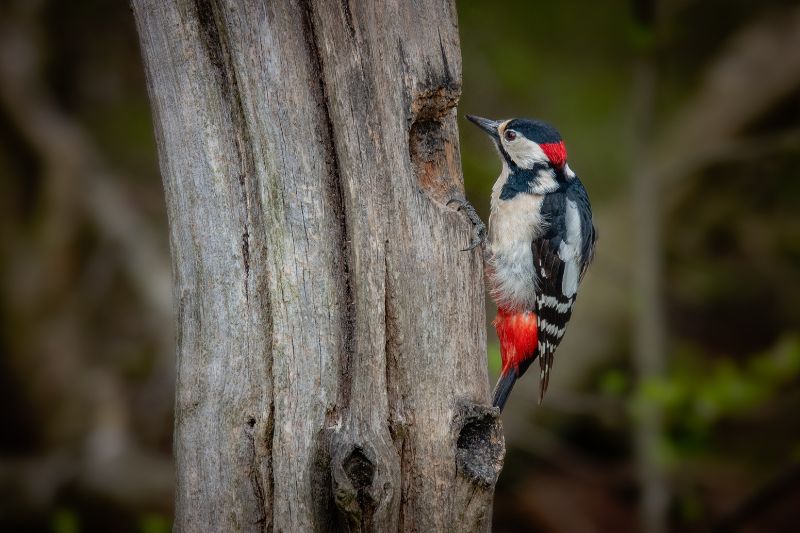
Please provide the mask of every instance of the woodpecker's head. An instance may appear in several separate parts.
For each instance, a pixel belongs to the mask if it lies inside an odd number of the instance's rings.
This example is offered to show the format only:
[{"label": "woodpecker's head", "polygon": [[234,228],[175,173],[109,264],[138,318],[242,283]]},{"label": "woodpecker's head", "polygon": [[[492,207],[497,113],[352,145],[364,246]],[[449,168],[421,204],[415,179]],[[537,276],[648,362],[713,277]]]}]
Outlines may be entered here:
[{"label": "woodpecker's head", "polygon": [[513,168],[528,169],[545,166],[550,167],[559,174],[565,169],[567,157],[565,146],[558,131],[551,125],[541,121],[525,119],[513,119],[502,121],[496,121],[471,115],[465,117],[475,124],[485,132],[493,139],[501,156],[509,167]]}]

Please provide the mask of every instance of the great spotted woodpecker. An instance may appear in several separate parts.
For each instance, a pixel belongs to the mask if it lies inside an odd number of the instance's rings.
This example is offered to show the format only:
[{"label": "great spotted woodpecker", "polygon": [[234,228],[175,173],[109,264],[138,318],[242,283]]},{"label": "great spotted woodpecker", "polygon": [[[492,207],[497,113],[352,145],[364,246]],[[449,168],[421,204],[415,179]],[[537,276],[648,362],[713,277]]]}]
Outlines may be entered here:
[{"label": "great spotted woodpecker", "polygon": [[[589,199],[584,186],[567,164],[567,153],[560,134],[550,125],[540,121],[521,119],[498,121],[467,115],[469,119],[492,138],[501,158],[502,170],[492,189],[488,242],[484,254],[489,291],[499,310],[494,323],[501,346],[502,371],[493,393],[493,405],[503,408],[515,382],[538,356],[540,368],[539,402],[547,390],[555,351],[562,339],[574,305],[578,287],[594,254],[596,236]],[[452,199],[468,215],[474,226],[474,236],[468,250],[485,243],[486,229],[472,206],[464,200]]]}]

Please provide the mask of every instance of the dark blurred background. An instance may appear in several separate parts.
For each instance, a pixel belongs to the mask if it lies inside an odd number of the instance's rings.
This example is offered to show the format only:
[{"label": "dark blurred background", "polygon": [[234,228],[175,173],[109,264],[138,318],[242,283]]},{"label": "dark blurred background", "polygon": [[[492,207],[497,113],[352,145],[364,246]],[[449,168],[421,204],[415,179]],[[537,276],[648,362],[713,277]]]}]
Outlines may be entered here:
[{"label": "dark blurred background", "polygon": [[[591,194],[600,238],[596,260],[584,283],[574,319],[559,353],[547,399],[538,407],[535,375],[519,383],[503,416],[508,452],[495,503],[495,531],[601,532],[652,531],[797,531],[800,520],[800,137],[800,7],[796,1],[725,0],[505,2],[471,0],[458,4],[464,77],[461,111],[497,118],[536,117],[555,123],[566,140],[571,164]],[[126,2],[5,0],[0,7],[0,529],[12,531],[169,531],[172,511],[171,441],[173,368],[169,261],[165,214],[142,66],[132,16]],[[492,147],[478,130],[462,121],[462,151],[467,195],[486,218],[490,188],[500,168]],[[490,328],[490,372],[499,371],[499,350]]]}]

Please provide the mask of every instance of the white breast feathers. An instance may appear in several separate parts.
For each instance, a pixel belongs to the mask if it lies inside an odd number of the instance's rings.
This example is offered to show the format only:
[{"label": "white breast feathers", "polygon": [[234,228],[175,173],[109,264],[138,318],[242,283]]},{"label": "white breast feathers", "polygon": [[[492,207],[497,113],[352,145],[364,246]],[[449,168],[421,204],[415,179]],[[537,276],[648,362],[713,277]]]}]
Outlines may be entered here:
[{"label": "white breast feathers", "polygon": [[511,310],[531,309],[535,303],[536,293],[536,277],[531,246],[533,240],[541,234],[543,227],[541,216],[542,196],[530,194],[518,194],[509,200],[500,200],[500,194],[508,176],[508,168],[504,165],[503,171],[493,187],[489,225],[489,241],[487,259],[489,288],[491,296],[499,307]]}]

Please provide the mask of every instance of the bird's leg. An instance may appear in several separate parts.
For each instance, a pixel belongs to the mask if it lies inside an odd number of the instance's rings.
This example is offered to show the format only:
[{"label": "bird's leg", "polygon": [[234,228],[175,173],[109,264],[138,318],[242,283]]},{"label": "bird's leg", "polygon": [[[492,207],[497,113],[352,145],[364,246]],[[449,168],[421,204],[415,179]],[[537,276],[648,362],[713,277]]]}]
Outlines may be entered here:
[{"label": "bird's leg", "polygon": [[469,202],[464,199],[456,198],[449,198],[446,205],[453,203],[458,204],[457,211],[463,211],[473,225],[473,233],[471,241],[468,247],[461,251],[468,251],[472,250],[478,246],[481,246],[485,243],[487,236],[486,226],[480,218],[475,209]]}]

